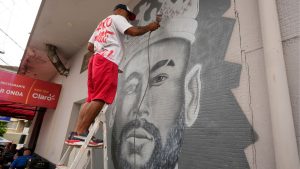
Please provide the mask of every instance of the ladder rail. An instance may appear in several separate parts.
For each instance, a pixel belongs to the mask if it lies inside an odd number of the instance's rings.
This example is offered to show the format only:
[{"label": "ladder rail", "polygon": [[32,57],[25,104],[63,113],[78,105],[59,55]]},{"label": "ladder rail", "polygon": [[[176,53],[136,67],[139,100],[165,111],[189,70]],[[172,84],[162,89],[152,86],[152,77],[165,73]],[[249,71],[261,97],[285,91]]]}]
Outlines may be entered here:
[{"label": "ladder rail", "polygon": [[88,146],[88,144],[95,132],[99,127],[99,123],[97,123],[95,122],[92,126],[91,132],[90,130],[89,133],[84,143],[81,147],[74,160],[71,166],[70,165],[70,169],[76,169],[76,167],[83,156],[83,155],[86,150]]},{"label": "ladder rail", "polygon": [[104,119],[105,121],[103,121],[103,127],[102,125],[103,129],[103,145],[104,143],[103,148],[103,157],[104,169],[108,169],[108,164],[107,149],[107,131],[106,124],[106,119]]},{"label": "ladder rail", "polygon": [[[75,157],[70,167],[65,167],[68,169],[79,169],[75,167],[77,167],[84,154],[86,150],[90,151],[88,153],[89,155],[86,162],[86,167],[85,165],[86,168],[89,162],[92,169],[93,169],[94,165],[93,164],[93,148],[89,147],[88,146],[89,141],[91,140],[93,136],[98,130],[100,126],[100,123],[102,123],[103,127],[103,163],[104,169],[107,169],[108,167],[107,147],[107,133],[106,120],[105,113],[107,110],[108,106],[109,105],[105,104],[100,112],[95,119],[93,124],[91,125],[89,129],[89,133],[86,138],[84,143],[80,148]],[[62,166],[69,156],[71,151],[72,151],[74,146],[69,146],[67,150],[59,162],[57,166],[57,169],[58,169],[65,166]]]},{"label": "ladder rail", "polygon": [[68,146],[67,150],[66,151],[61,159],[58,164],[59,165],[63,165],[64,161],[66,161],[74,147],[72,146]]}]

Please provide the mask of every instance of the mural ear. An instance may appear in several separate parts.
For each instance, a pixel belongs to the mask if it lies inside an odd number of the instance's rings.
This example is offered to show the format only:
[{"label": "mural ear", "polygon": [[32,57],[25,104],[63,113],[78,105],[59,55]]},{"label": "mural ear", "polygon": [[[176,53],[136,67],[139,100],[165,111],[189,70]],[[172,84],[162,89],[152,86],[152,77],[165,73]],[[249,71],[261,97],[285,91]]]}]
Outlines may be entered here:
[{"label": "mural ear", "polygon": [[198,116],[200,108],[201,84],[201,71],[202,65],[198,64],[194,66],[188,73],[185,78],[185,84],[184,88],[185,92],[185,125],[189,127],[193,125]]}]

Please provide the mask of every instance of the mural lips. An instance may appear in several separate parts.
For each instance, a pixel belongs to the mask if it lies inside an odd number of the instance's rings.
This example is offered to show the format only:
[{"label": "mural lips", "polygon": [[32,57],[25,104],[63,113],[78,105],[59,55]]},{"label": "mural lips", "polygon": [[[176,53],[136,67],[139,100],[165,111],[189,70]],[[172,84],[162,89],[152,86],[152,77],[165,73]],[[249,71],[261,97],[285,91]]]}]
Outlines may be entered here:
[{"label": "mural lips", "polygon": [[127,160],[128,161],[134,162],[134,159],[130,159],[130,157],[136,158],[133,156],[140,156],[142,160],[143,159],[149,159],[151,156],[153,151],[159,147],[161,147],[161,137],[158,128],[144,119],[137,119],[127,123],[122,130],[120,139],[121,138],[119,146],[124,148],[121,148],[121,153],[123,157],[129,157]]},{"label": "mural lips", "polygon": [[[136,128],[134,131],[134,129],[129,132],[127,138],[126,136],[126,140],[128,140],[130,142],[134,141],[132,140],[135,136],[136,140],[135,142],[138,144],[140,144],[143,142],[153,141],[155,139],[148,133],[147,132],[144,128]],[[139,143],[140,141],[141,143]]]}]

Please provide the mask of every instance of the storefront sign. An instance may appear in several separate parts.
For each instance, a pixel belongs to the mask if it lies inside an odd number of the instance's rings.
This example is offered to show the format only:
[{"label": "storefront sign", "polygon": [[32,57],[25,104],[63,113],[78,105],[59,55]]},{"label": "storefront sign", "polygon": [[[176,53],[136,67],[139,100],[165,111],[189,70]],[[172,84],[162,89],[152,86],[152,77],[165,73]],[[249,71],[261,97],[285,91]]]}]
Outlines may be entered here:
[{"label": "storefront sign", "polygon": [[61,89],[61,85],[35,79],[16,74],[11,73],[0,70],[0,100],[26,104],[34,106],[50,108],[54,109],[56,107]]}]

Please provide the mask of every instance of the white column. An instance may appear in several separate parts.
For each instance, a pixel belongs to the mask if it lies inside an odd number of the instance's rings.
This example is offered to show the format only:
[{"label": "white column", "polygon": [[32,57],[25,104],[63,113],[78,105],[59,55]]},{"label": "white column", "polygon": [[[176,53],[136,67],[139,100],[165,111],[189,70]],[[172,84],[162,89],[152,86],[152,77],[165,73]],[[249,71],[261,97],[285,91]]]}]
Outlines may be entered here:
[{"label": "white column", "polygon": [[260,18],[262,35],[264,52],[266,74],[267,78],[271,116],[274,146],[276,162],[276,169],[300,169],[299,158],[297,148],[296,138],[289,93],[284,59],[281,39],[278,15],[277,11],[276,0],[258,0],[259,6]]}]

